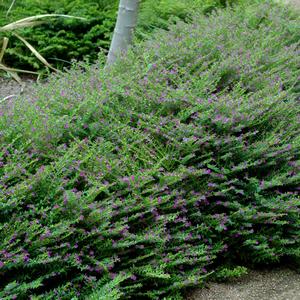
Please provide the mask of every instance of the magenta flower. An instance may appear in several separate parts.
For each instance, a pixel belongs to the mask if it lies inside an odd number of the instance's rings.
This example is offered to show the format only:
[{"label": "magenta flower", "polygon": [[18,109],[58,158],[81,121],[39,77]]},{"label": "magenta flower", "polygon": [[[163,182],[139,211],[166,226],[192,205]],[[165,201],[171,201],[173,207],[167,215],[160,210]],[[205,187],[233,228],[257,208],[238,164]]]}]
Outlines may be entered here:
[{"label": "magenta flower", "polygon": [[136,279],[138,278],[134,275],[133,274],[130,278],[134,281],[138,280]]}]

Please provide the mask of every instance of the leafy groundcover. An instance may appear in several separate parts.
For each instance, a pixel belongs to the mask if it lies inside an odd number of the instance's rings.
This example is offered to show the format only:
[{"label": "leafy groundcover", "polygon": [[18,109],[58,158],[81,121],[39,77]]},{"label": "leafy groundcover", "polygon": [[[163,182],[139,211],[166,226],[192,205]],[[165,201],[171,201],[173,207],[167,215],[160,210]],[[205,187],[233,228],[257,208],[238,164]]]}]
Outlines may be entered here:
[{"label": "leafy groundcover", "polygon": [[207,280],[221,279],[242,274],[247,266],[277,263],[286,257],[296,263],[300,259],[299,138],[299,14],[266,2],[220,11],[209,17],[195,14],[192,24],[178,23],[166,31],[160,31],[150,40],[135,47],[112,67],[104,71],[101,65],[90,67],[81,63],[65,74],[52,77],[47,85],[38,86],[31,96],[0,103],[0,299],[181,299],[188,287],[201,286]]}]

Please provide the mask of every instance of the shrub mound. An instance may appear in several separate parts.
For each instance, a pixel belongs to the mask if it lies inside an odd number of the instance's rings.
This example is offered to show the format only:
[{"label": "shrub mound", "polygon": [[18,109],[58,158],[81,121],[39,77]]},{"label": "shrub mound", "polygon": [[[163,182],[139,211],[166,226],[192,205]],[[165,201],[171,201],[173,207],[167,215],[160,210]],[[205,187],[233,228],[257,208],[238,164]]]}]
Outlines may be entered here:
[{"label": "shrub mound", "polygon": [[31,97],[1,103],[0,118],[0,299],[180,299],[185,288],[202,285],[206,280],[221,279],[242,274],[248,265],[269,264],[288,258],[296,262],[300,258],[299,137],[299,46],[298,15],[280,7],[264,3],[219,12],[210,17],[195,15],[192,24],[179,23],[132,50],[127,57],[105,72],[99,68],[79,65],[64,75],[53,77],[47,85],[38,87]]}]

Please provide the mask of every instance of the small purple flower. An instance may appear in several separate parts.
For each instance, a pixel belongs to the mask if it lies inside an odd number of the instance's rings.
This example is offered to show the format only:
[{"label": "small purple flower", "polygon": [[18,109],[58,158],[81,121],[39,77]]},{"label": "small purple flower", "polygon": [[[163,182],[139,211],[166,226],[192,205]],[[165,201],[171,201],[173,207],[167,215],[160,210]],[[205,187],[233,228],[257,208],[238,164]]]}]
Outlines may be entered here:
[{"label": "small purple flower", "polygon": [[265,183],[263,179],[260,183],[260,188],[264,188],[265,187]]},{"label": "small purple flower", "polygon": [[95,270],[97,273],[101,273],[103,270],[103,268],[101,267],[96,267]]},{"label": "small purple flower", "polygon": [[75,259],[77,262],[77,263],[81,264],[82,261],[79,255],[77,254],[75,254]]},{"label": "small purple flower", "polygon": [[134,281],[138,280],[136,279],[138,278],[134,275],[133,274],[130,278]]},{"label": "small purple flower", "polygon": [[123,177],[122,180],[123,182],[129,184],[130,181],[128,177]]}]

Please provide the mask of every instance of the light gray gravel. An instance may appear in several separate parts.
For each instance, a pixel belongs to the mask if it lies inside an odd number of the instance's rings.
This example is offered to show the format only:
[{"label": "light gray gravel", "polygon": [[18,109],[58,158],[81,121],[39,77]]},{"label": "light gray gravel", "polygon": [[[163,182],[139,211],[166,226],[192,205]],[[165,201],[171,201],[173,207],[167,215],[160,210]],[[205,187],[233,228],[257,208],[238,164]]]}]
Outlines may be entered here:
[{"label": "light gray gravel", "polygon": [[278,268],[273,270],[251,271],[246,275],[239,279],[225,283],[209,283],[207,287],[193,291],[187,298],[187,300],[300,300],[300,274],[286,268]]},{"label": "light gray gravel", "polygon": [[6,100],[4,99],[16,97],[22,93],[29,93],[33,86],[35,81],[32,79],[28,78],[24,78],[22,84],[22,85],[17,82],[14,80],[6,78],[0,77],[0,104],[1,102]]},{"label": "light gray gravel", "polygon": [[300,0],[274,0],[277,2],[281,2],[285,4],[292,5],[294,8],[299,9],[300,7]]}]

